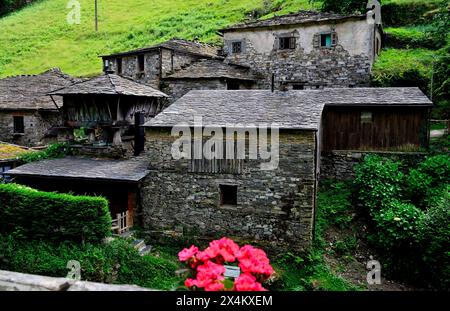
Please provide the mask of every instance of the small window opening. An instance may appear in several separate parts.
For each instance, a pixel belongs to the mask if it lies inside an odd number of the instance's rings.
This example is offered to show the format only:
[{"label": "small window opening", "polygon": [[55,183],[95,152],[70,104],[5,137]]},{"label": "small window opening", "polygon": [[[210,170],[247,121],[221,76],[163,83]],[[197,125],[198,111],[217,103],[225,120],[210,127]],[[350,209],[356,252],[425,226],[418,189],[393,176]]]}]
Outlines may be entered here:
[{"label": "small window opening", "polygon": [[14,116],[13,119],[14,133],[21,134],[25,133],[24,132],[24,117],[22,116]]},{"label": "small window opening", "polygon": [[117,73],[118,75],[122,74],[122,58],[117,58],[116,63],[117,61]]},{"label": "small window opening", "polygon": [[239,90],[240,88],[240,84],[238,82],[234,81],[227,81],[227,90]]},{"label": "small window opening", "polygon": [[328,34],[321,34],[320,37],[320,43],[321,47],[330,47],[332,46],[332,42],[331,33],[326,33]]},{"label": "small window opening", "polygon": [[144,72],[145,66],[145,58],[143,54],[139,55],[138,56],[138,71],[140,72]]},{"label": "small window opening", "polygon": [[235,185],[220,185],[220,205],[229,205],[236,206],[237,204],[237,186]]},{"label": "small window opening", "polygon": [[232,45],[232,52],[233,54],[237,54],[242,53],[242,42],[238,41],[239,42],[233,42]]},{"label": "small window opening", "polygon": [[292,87],[293,90],[304,90],[304,84],[293,84]]},{"label": "small window opening", "polygon": [[279,38],[279,48],[280,50],[295,49],[296,45],[296,38],[294,37],[283,37]]},{"label": "small window opening", "polygon": [[372,123],[373,119],[373,117],[372,112],[361,112],[361,123]]}]

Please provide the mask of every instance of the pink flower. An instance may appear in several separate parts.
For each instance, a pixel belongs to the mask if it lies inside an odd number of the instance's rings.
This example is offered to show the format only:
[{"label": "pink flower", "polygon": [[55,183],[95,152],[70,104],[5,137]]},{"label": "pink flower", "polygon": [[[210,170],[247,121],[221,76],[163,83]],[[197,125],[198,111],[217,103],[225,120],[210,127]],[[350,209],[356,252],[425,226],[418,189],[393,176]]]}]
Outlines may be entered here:
[{"label": "pink flower", "polygon": [[198,252],[198,248],[193,245],[188,249],[187,247],[178,253],[179,260],[183,262],[188,260],[194,257]]},{"label": "pink flower", "polygon": [[205,287],[205,291],[220,291],[224,289],[224,284],[219,282],[213,282],[215,283],[211,283],[206,286]]},{"label": "pink flower", "polygon": [[256,278],[253,275],[245,273],[239,276],[236,280],[234,284],[234,287],[236,291],[266,291],[259,282],[256,282]]},{"label": "pink flower", "polygon": [[224,237],[219,240],[215,240],[210,243],[208,248],[207,248],[202,252],[197,253],[197,259],[202,260],[200,261],[214,260],[218,263],[222,264],[224,262],[234,262],[236,258],[235,255],[239,250],[239,246],[235,242],[230,239]]},{"label": "pink flower", "polygon": [[244,273],[252,273],[261,275],[267,278],[274,272],[271,266],[266,254],[263,250],[255,248],[249,245],[244,245],[236,255],[239,261],[239,266]]},{"label": "pink flower", "polygon": [[187,278],[189,279],[186,279],[184,283],[186,287],[190,288],[194,286],[197,286],[197,281],[191,278]]}]

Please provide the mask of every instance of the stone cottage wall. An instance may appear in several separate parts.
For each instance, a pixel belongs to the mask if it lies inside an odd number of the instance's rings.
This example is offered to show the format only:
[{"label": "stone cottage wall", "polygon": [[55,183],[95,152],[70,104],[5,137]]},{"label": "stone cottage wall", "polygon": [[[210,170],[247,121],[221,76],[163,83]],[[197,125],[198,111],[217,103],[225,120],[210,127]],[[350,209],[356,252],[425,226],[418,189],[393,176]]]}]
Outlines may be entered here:
[{"label": "stone cottage wall", "polygon": [[175,101],[183,96],[187,93],[192,90],[227,90],[227,85],[225,80],[215,79],[176,79],[178,80],[171,79],[167,79],[162,81],[161,86],[161,90],[166,94],[170,96],[169,100],[171,103]]},{"label": "stone cottage wall", "polygon": [[[301,27],[293,26],[282,29],[248,30],[225,32],[224,37],[224,43],[227,56],[226,61],[249,66],[254,70],[266,76],[265,80],[261,82],[261,87],[270,88],[272,74],[274,74],[276,85],[287,83],[305,83],[305,88],[314,88],[318,86],[337,87],[360,86],[368,85],[370,78],[371,65],[373,61],[373,25],[368,25],[365,20],[334,24],[312,25]],[[321,33],[335,31],[338,37],[337,46],[329,48],[322,48],[314,45],[314,36]],[[291,50],[279,50],[277,46],[278,37],[291,36],[296,37],[296,48]],[[234,41],[243,41],[243,53],[232,54],[231,46]]]},{"label": "stone cottage wall", "polygon": [[322,152],[320,166],[320,179],[330,179],[345,180],[354,178],[354,166],[362,161],[366,155],[375,154],[395,160],[401,160],[408,166],[414,166],[418,163],[423,160],[427,153],[417,152],[389,152],[355,151],[333,151],[331,152]]},{"label": "stone cottage wall", "polygon": [[[243,166],[242,174],[214,174],[188,173],[189,160],[174,160],[171,156],[171,146],[174,139],[167,130],[147,129],[146,137],[147,143],[146,147],[150,160],[150,173],[143,182],[141,188],[141,210],[137,212],[143,220],[144,228],[150,237],[157,238],[165,234],[208,239],[223,236],[228,236],[241,241],[248,241],[266,246],[286,248],[304,249],[309,246],[312,238],[315,197],[315,165],[314,160],[315,132],[301,131],[280,134],[280,160],[278,169],[271,171],[260,171],[259,160],[246,160]],[[238,185],[237,206],[220,206],[220,188],[221,184]]]},{"label": "stone cottage wall", "polygon": [[[201,57],[192,54],[184,53],[162,48],[161,50],[152,50],[144,53],[145,64],[144,67],[144,72],[138,72],[138,54],[134,54],[121,57],[122,61],[122,72],[120,75],[131,78],[136,81],[150,86],[159,89],[160,87],[161,78],[185,66],[186,66],[199,59]],[[117,57],[109,58],[111,69],[118,75]]]},{"label": "stone cottage wall", "polygon": [[[2,141],[27,146],[34,146],[44,144],[46,143],[44,138],[52,126],[56,126],[61,124],[62,120],[58,112],[30,112],[26,111],[8,112],[2,111],[4,112],[0,112],[0,141]],[[24,116],[24,134],[14,134],[14,127],[13,116]]]}]

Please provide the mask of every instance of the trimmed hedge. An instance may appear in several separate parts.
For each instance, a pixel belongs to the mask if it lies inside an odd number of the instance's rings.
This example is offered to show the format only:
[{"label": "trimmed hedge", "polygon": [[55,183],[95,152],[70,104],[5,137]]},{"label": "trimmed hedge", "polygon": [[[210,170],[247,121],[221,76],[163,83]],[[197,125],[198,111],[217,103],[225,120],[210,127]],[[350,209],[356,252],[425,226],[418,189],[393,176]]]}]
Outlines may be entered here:
[{"label": "trimmed hedge", "polygon": [[11,233],[15,236],[28,239],[56,241],[78,241],[99,242],[106,236],[111,235],[111,219],[107,200],[101,197],[75,196],[74,195],[40,191],[17,184],[0,184],[0,233]]},{"label": "trimmed hedge", "polygon": [[182,281],[174,272],[179,268],[177,261],[164,258],[159,253],[159,257],[150,255],[140,256],[137,250],[127,241],[123,239],[116,239],[106,244],[81,244],[72,242],[54,243],[46,241],[25,241],[9,235],[0,235],[0,269],[55,277],[65,277],[69,271],[66,267],[69,260],[76,260],[80,262],[81,270],[81,279],[87,281],[118,284],[134,284],[145,287],[167,290],[172,289],[179,285]]}]

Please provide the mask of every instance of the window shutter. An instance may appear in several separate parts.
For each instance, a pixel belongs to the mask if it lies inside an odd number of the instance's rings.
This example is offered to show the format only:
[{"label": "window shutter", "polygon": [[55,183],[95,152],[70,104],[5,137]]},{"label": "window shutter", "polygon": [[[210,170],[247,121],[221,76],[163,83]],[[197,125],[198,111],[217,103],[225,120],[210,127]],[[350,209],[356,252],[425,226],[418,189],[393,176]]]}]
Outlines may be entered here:
[{"label": "window shutter", "polygon": [[319,48],[320,46],[320,34],[315,34],[313,40],[313,44],[314,48]]},{"label": "window shutter", "polygon": [[336,32],[332,32],[331,35],[331,44],[332,46],[336,46],[338,41],[338,37]]},{"label": "window shutter", "polygon": [[291,49],[295,49],[296,47],[296,39],[295,37],[291,37],[290,39],[290,43],[289,41],[290,45],[289,48]]}]

